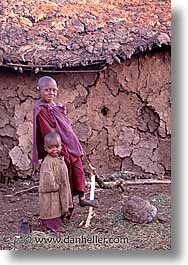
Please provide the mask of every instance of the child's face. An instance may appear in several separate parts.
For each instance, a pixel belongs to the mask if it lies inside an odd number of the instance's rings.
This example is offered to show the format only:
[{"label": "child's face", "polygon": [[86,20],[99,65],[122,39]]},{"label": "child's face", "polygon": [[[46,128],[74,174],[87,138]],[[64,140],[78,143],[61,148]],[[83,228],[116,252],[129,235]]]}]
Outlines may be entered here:
[{"label": "child's face", "polygon": [[56,82],[50,81],[46,83],[45,86],[44,85],[41,89],[40,87],[40,95],[42,99],[45,99],[43,100],[50,104],[51,103],[52,103],[55,98],[56,98],[58,90]]},{"label": "child's face", "polygon": [[61,142],[57,139],[53,139],[55,140],[51,140],[47,145],[46,143],[44,147],[46,152],[50,155],[54,157],[58,157],[56,156],[60,155],[61,151]]}]

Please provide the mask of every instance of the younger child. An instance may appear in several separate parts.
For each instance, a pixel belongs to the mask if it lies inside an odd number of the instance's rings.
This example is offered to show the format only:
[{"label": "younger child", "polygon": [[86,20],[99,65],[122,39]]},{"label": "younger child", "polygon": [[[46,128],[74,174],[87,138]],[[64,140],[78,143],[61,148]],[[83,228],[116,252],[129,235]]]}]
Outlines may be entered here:
[{"label": "younger child", "polygon": [[51,132],[46,134],[44,138],[44,148],[47,153],[47,155],[43,161],[41,167],[40,171],[39,194],[40,221],[40,222],[48,228],[54,232],[63,232],[62,222],[64,217],[69,217],[73,208],[73,204],[69,179],[67,167],[65,163],[64,158],[61,154],[61,138],[59,134],[55,132]]}]

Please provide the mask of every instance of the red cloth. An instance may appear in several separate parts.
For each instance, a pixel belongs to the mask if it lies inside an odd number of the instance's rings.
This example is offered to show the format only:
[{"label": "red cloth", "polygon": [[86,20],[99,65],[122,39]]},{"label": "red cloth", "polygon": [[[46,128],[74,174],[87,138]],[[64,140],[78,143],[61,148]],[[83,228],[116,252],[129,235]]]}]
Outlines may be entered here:
[{"label": "red cloth", "polygon": [[[82,156],[83,150],[79,140],[73,129],[69,120],[66,114],[65,107],[63,106],[54,105],[50,105],[47,103],[41,98],[39,99],[38,99],[34,105],[33,110],[33,136],[32,157],[32,161],[33,165],[37,165],[38,161],[38,159],[40,159],[44,157],[44,153],[42,153],[43,148],[44,149],[42,145],[43,139],[40,129],[38,130],[37,116],[41,110],[41,108],[46,109],[49,117],[54,123],[55,121],[55,131],[60,134],[61,139],[66,148],[70,154],[77,157]],[[47,127],[50,125],[46,122],[48,126]],[[46,121],[46,118],[43,120]]]},{"label": "red cloth", "polygon": [[53,231],[53,232],[57,232],[58,229],[62,227],[64,219],[67,218],[69,220],[72,214],[73,209],[70,209],[70,211],[64,215],[60,217],[49,219],[44,219],[46,220],[39,218],[39,223],[44,226],[44,227],[49,229]]},{"label": "red cloth", "polygon": [[[74,196],[85,192],[85,176],[83,168],[81,159],[80,157],[76,157],[68,152],[66,148],[62,142],[62,148],[61,155],[64,156],[65,161],[68,168],[70,183],[72,194]],[[45,107],[41,107],[41,109],[37,117],[38,127],[40,130],[43,139],[46,134],[50,132],[50,130],[49,125],[52,129],[56,127],[55,121],[54,123],[53,119],[50,114]],[[44,145],[43,142],[41,146],[41,143],[39,147],[43,149],[41,153],[45,154],[44,149]]]}]

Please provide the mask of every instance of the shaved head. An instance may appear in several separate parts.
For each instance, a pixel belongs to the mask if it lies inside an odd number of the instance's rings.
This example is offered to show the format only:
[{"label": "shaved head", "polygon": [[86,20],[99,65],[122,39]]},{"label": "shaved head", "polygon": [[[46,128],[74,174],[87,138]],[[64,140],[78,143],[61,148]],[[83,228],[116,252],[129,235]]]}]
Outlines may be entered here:
[{"label": "shaved head", "polygon": [[46,76],[41,77],[38,81],[38,88],[40,89],[44,88],[47,84],[52,83],[54,83],[57,87],[57,84],[55,80],[56,79],[51,78],[53,77]]},{"label": "shaved head", "polygon": [[60,135],[56,132],[49,132],[49,133],[45,135],[44,140],[45,145],[47,145],[51,143],[52,141],[56,141],[60,143],[61,143],[61,139]]}]

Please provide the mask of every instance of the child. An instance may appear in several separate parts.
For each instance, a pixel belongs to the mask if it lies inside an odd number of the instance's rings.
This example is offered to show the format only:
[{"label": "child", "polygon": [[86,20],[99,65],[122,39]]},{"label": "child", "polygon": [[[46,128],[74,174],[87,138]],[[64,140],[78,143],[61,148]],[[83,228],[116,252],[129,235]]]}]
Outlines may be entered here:
[{"label": "child", "polygon": [[44,140],[44,148],[47,153],[47,155],[43,161],[41,167],[40,171],[39,194],[40,222],[43,224],[54,232],[62,232],[64,231],[61,225],[64,216],[69,217],[73,207],[72,197],[70,187],[67,167],[61,154],[61,139],[59,135],[55,132],[51,132],[46,134]]},{"label": "child", "polygon": [[36,102],[34,106],[33,117],[33,149],[32,158],[33,164],[38,164],[38,159],[42,159],[45,157],[44,142],[44,138],[47,133],[52,131],[56,131],[60,135],[62,143],[61,155],[64,157],[66,164],[68,168],[69,179],[72,195],[72,196],[79,195],[79,203],[81,207],[88,206],[96,207],[96,200],[86,200],[84,195],[85,189],[85,177],[81,159],[82,153],[83,151],[80,143],[78,138],[74,132],[65,112],[65,107],[58,105],[56,105],[54,100],[57,97],[58,89],[56,81],[52,78],[48,76],[44,76],[39,79],[38,83],[38,87],[40,94],[40,99]]}]

